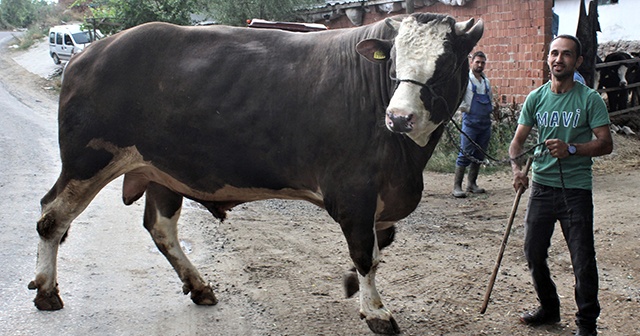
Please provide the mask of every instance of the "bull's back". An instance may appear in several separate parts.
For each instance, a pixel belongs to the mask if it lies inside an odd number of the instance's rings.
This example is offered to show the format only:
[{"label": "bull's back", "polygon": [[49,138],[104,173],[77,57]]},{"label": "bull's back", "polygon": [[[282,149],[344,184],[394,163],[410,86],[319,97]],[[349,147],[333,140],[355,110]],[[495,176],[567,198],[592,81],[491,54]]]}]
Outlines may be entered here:
[{"label": "bull's back", "polygon": [[[342,161],[346,165],[364,155],[372,157],[375,144],[371,140],[379,126],[383,108],[366,99],[367,93],[353,72],[362,64],[354,49],[355,42],[340,43],[340,33],[330,32],[308,34],[226,27],[193,28],[154,23],[128,30],[94,44],[69,64],[61,92],[60,109],[60,129],[61,147],[77,149],[64,151],[72,161],[75,152],[96,138],[120,148],[135,146],[145,160],[178,179],[205,186],[221,184],[217,177],[224,176],[232,185],[247,186],[268,183],[267,188],[312,187],[327,160]],[[350,67],[343,67],[346,58]]]}]

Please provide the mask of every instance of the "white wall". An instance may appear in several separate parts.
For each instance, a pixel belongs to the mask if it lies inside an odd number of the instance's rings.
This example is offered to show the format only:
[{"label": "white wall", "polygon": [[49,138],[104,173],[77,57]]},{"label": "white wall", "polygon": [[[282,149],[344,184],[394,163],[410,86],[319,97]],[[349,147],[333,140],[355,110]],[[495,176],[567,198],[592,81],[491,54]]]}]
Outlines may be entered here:
[{"label": "white wall", "polygon": [[[625,40],[640,40],[640,0],[619,0],[619,4],[603,5],[598,5],[599,20],[602,32],[598,32],[598,42],[602,43],[610,41]],[[555,0],[554,12],[560,16],[559,27],[559,34],[568,34],[575,35],[579,16],[580,4],[580,0]],[[588,11],[588,0],[585,0],[585,6]]]}]

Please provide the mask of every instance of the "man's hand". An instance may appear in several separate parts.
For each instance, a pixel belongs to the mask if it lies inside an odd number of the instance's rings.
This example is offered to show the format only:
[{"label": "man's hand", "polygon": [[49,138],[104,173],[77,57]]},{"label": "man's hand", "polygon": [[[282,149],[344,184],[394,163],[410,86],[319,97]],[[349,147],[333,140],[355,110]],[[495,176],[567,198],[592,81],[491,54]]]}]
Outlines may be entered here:
[{"label": "man's hand", "polygon": [[569,156],[569,154],[568,150],[569,144],[559,139],[549,139],[545,141],[545,144],[548,149],[551,156],[560,159],[565,158]]},{"label": "man's hand", "polygon": [[514,176],[513,185],[514,189],[516,192],[521,188],[527,189],[529,185],[529,179],[526,173],[521,171],[514,171]]}]

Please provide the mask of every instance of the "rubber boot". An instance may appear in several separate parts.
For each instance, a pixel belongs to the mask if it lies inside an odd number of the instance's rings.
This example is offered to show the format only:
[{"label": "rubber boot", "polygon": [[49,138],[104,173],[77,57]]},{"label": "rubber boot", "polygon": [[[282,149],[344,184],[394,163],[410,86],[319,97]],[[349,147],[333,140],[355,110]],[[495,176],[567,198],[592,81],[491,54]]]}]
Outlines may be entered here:
[{"label": "rubber boot", "polygon": [[470,168],[468,175],[468,181],[467,192],[470,192],[476,194],[481,193],[485,193],[485,189],[479,187],[476,183],[476,182],[480,167],[480,164],[476,163],[471,163]]},{"label": "rubber boot", "polygon": [[452,193],[454,197],[459,198],[466,198],[466,194],[464,190],[463,192],[462,186],[462,182],[464,178],[466,167],[462,166],[456,166],[455,173],[454,184],[454,188]]}]

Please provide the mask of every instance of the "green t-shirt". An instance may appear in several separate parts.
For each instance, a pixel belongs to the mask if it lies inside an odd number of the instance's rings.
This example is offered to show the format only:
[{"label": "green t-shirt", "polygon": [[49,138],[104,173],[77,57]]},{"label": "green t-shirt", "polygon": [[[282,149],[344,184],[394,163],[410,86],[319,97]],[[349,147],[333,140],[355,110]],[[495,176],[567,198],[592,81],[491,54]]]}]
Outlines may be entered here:
[{"label": "green t-shirt", "polygon": [[[529,94],[525,101],[518,123],[527,126],[536,127],[538,131],[538,142],[556,138],[569,143],[584,143],[592,140],[593,134],[592,129],[610,124],[608,110],[599,93],[576,81],[574,86],[569,92],[558,94],[551,91],[551,81],[543,85]],[[564,188],[592,189],[592,166],[593,162],[591,157],[573,155],[561,160]],[[532,165],[533,181],[540,184],[553,187],[562,187],[557,159],[547,154],[536,158]],[[543,145],[538,147],[534,153],[538,154],[547,148]]]}]

